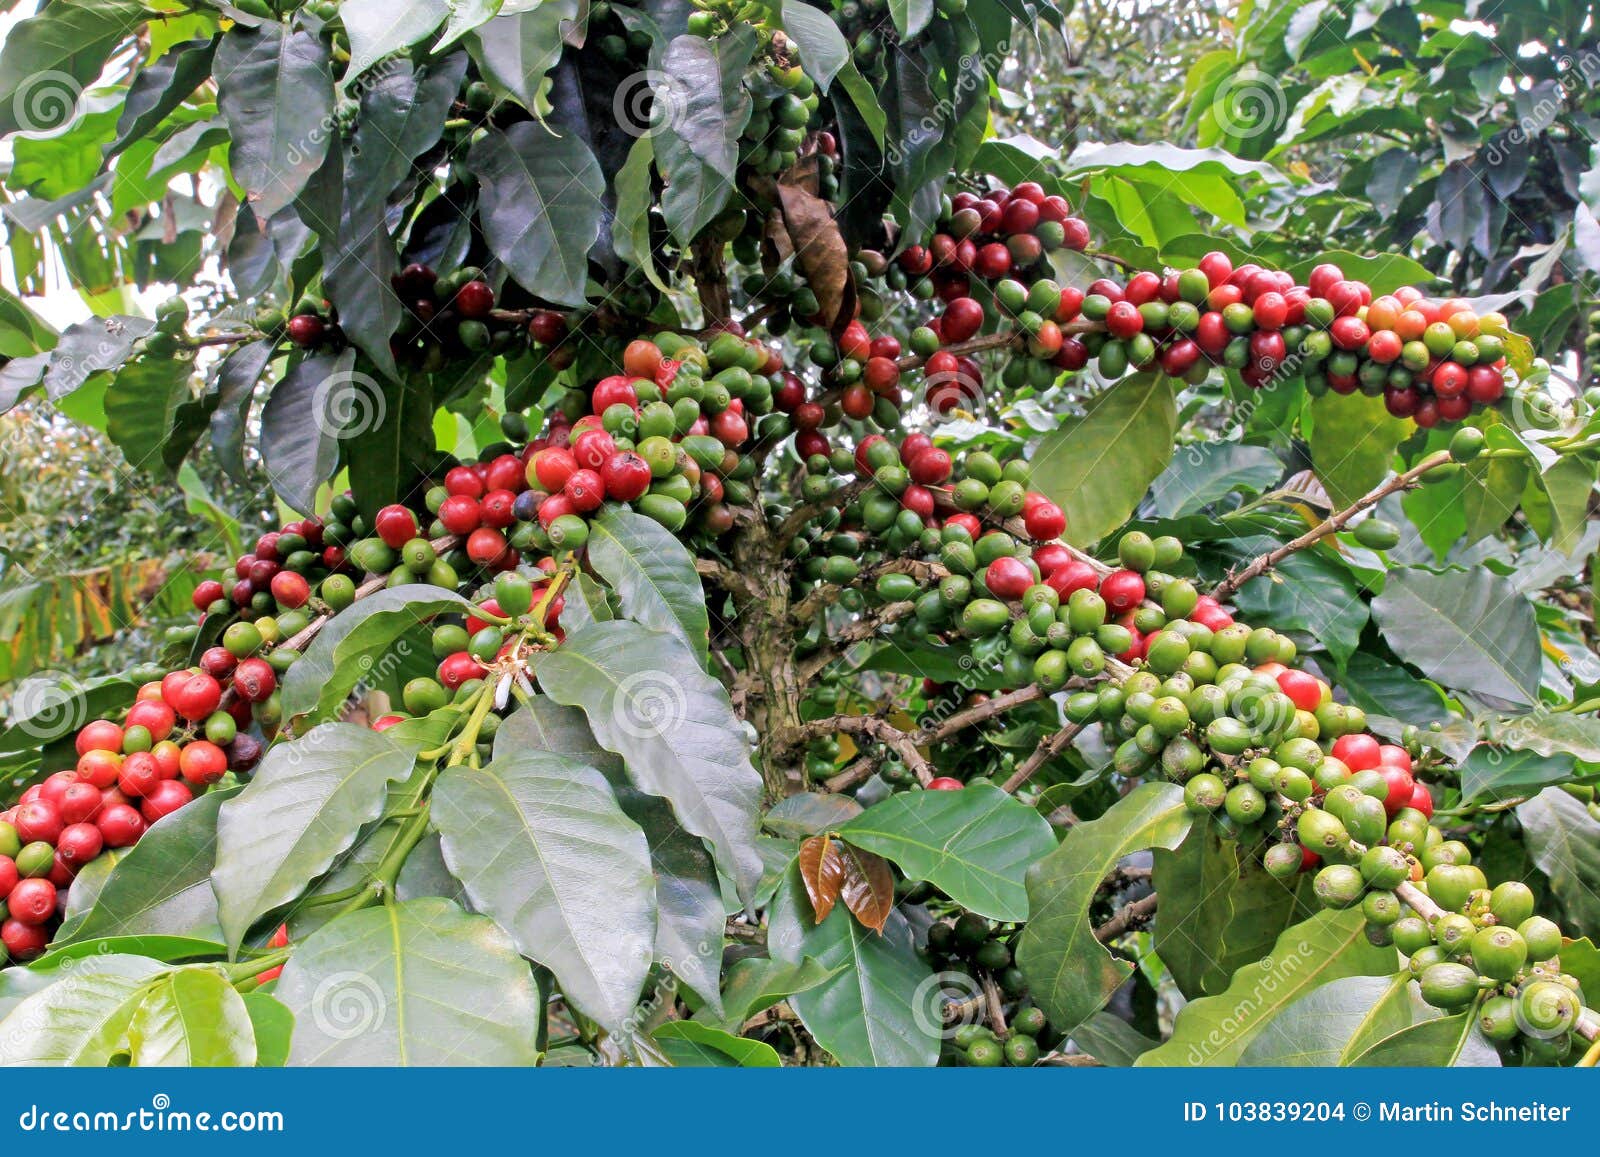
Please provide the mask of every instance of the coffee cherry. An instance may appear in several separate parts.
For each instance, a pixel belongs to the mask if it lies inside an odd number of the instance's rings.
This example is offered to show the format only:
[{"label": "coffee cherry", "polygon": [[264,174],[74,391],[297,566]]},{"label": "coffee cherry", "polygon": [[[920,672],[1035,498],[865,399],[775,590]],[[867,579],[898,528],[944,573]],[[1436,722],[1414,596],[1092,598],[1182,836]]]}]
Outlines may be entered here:
[{"label": "coffee cherry", "polygon": [[304,349],[314,348],[322,342],[327,329],[321,318],[314,315],[302,314],[290,318],[286,326],[286,332],[291,342]]}]

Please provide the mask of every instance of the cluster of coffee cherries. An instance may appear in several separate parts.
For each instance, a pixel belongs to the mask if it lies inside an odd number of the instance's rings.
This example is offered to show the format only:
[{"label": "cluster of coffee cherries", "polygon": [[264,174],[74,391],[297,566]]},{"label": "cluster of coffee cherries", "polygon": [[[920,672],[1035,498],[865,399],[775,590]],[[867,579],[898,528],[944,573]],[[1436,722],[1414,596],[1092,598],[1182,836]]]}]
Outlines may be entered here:
[{"label": "cluster of coffee cherries", "polygon": [[679,334],[665,333],[630,343],[623,352],[622,371],[567,395],[571,403],[553,415],[546,431],[527,446],[526,492],[518,496],[514,512],[530,542],[544,550],[575,550],[588,541],[588,519],[606,502],[625,504],[675,532],[690,528],[716,537],[733,527],[733,506],[750,502],[757,461],[750,455],[753,419],[774,409],[779,394],[805,389],[770,348],[732,332],[722,332],[703,344]]},{"label": "cluster of coffee cherries", "polygon": [[[772,62],[767,70],[753,74],[747,84],[753,103],[752,113],[740,138],[740,165],[761,174],[782,173],[796,164],[818,116],[820,96],[813,81],[792,58],[797,47],[786,43],[788,59]],[[837,152],[831,134],[817,134],[826,137],[829,148],[825,154],[819,139],[814,151],[832,158]],[[825,199],[830,195],[829,189],[820,189]],[[826,177],[833,178],[831,165]]]},{"label": "cluster of coffee cherries", "polygon": [[[981,283],[995,283],[1041,266],[1045,254],[1060,249],[1084,250],[1091,237],[1086,223],[1072,214],[1070,203],[1059,195],[1049,194],[1036,182],[1022,182],[1009,189],[997,186],[984,193],[961,191],[947,198],[946,211],[927,246],[912,244],[901,251],[897,259],[898,268],[912,283],[927,278],[933,295],[947,303],[972,297]],[[944,335],[949,342],[964,340],[978,332],[975,325],[968,333]]]},{"label": "cluster of coffee cherries", "polygon": [[1031,1066],[1039,1060],[1042,1047],[1049,1048],[1060,1036],[1052,1031],[1042,1010],[1027,1001],[1028,983],[1013,961],[1012,947],[1021,926],[994,923],[975,912],[961,911],[935,923],[928,930],[927,953],[931,964],[938,972],[991,976],[1004,1003],[1005,1015],[1003,1037],[986,1021],[977,994],[983,989],[972,983],[972,995],[955,1010],[959,1020],[947,1035],[947,1048],[956,1062],[974,1067]]}]

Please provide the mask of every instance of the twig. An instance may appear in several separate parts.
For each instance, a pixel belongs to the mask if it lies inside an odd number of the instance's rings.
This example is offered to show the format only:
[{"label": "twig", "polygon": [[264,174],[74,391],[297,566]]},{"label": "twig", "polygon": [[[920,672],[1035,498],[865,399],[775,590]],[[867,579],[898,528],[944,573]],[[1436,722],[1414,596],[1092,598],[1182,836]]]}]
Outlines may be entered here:
[{"label": "twig", "polygon": [[962,730],[1016,707],[1045,698],[1047,693],[1035,683],[991,698],[955,713],[932,730],[925,732],[924,742],[932,743],[941,741]]},{"label": "twig", "polygon": [[990,1025],[996,1036],[1003,1039],[1010,1034],[1003,1009],[1003,999],[992,974],[985,969],[981,981],[986,1009]]},{"label": "twig", "polygon": [[1103,1063],[1091,1055],[1082,1053],[1072,1054],[1057,1052],[1052,1052],[1041,1057],[1037,1064],[1057,1067],[1104,1067]]},{"label": "twig", "polygon": [[789,740],[789,745],[798,749],[808,738],[838,732],[870,738],[894,750],[925,786],[935,776],[932,767],[917,749],[912,736],[877,716],[861,715],[836,715],[809,722],[797,730]]},{"label": "twig", "polygon": [[1109,920],[1093,930],[1096,940],[1103,944],[1112,940],[1128,931],[1136,925],[1142,926],[1155,914],[1158,902],[1158,895],[1153,892],[1138,900],[1126,904]]},{"label": "twig", "polygon": [[839,488],[823,499],[796,507],[780,525],[775,536],[779,545],[784,545],[809,523],[826,510],[843,507],[874,483],[871,478],[862,478],[853,481]]},{"label": "twig", "polygon": [[822,787],[829,793],[839,793],[866,781],[873,775],[882,761],[880,756],[874,753],[866,753],[856,760],[842,771],[823,782]]},{"label": "twig", "polygon": [[702,578],[709,579],[725,590],[753,595],[755,593],[748,579],[742,574],[718,560],[709,558],[697,558],[695,564],[697,572]]},{"label": "twig", "polygon": [[1073,724],[1042,740],[1032,753],[1001,786],[1006,793],[1014,793],[1030,779],[1042,765],[1065,749],[1082,728],[1082,724]]},{"label": "twig", "polygon": [[1449,451],[1439,451],[1408,470],[1395,476],[1372,490],[1352,505],[1335,513],[1297,538],[1258,557],[1242,569],[1232,573],[1212,591],[1212,595],[1219,601],[1227,601],[1246,583],[1270,570],[1291,554],[1304,549],[1341,530],[1356,515],[1374,506],[1388,495],[1414,486],[1422,475],[1452,461]]},{"label": "twig", "polygon": [[[964,341],[942,346],[940,352],[946,352],[956,356],[1022,344],[1027,336],[1016,330],[1006,330],[990,334],[977,336]],[[1072,335],[1103,331],[1104,323],[1078,318],[1059,326],[1064,335]],[[907,355],[897,359],[897,365],[902,370],[912,369],[922,366],[927,359],[918,355]]]}]

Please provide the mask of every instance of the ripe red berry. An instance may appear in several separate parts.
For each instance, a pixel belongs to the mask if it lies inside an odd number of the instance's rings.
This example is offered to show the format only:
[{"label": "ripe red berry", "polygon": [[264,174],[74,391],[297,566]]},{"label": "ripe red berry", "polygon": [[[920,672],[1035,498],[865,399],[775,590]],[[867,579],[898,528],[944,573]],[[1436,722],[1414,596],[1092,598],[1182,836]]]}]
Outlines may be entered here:
[{"label": "ripe red berry", "polygon": [[[573,473],[564,486],[563,493],[575,511],[585,513],[598,509],[606,494],[604,481],[601,475],[596,469],[584,468]],[[597,465],[602,465],[606,459],[602,459]]]},{"label": "ripe red berry", "polygon": [[450,655],[441,661],[438,670],[438,680],[447,688],[453,691],[469,680],[481,678],[486,673],[486,668],[468,652],[462,651]]},{"label": "ripe red berry", "polygon": [[479,512],[483,524],[491,528],[502,529],[511,525],[516,521],[515,509],[516,495],[509,490],[490,490],[479,503]]},{"label": "ripe red berry", "polygon": [[[122,763],[122,756],[102,751],[86,752],[77,762],[76,769],[82,782],[102,789],[116,782]],[[64,800],[67,794],[63,792]]]},{"label": "ripe red berry", "polygon": [[1046,501],[1034,505],[1024,512],[1024,524],[1029,538],[1038,541],[1049,541],[1059,538],[1066,528],[1067,519],[1063,510],[1053,502]]},{"label": "ripe red berry", "polygon": [[1070,250],[1081,251],[1086,248],[1090,240],[1090,232],[1088,226],[1082,219],[1074,217],[1068,217],[1062,221],[1063,231],[1063,246]]},{"label": "ripe red berry", "polygon": [[163,687],[168,702],[179,715],[192,722],[200,721],[216,710],[221,698],[222,690],[216,679],[202,672],[185,673],[181,681],[169,690]]},{"label": "ripe red berry", "polygon": [[18,881],[8,897],[6,902],[11,918],[27,925],[37,926],[46,922],[55,912],[57,892],[56,886],[46,879],[31,878]]},{"label": "ripe red berry", "polygon": [[[175,725],[176,720],[175,713],[165,702],[157,700],[142,700],[134,704],[129,710],[125,720],[128,727],[142,726],[149,732],[152,740],[159,742],[167,737]],[[228,655],[231,665],[233,658],[224,648],[215,648]]]},{"label": "ripe red berry", "polygon": [[287,335],[294,344],[302,348],[311,348],[317,346],[323,339],[326,329],[325,325],[321,318],[314,315],[306,314],[291,317],[286,324]]},{"label": "ripe red berry", "polygon": [[[942,334],[946,345],[968,340],[977,333],[983,322],[983,308],[974,298],[960,297],[949,302],[942,317]],[[936,372],[931,367],[932,360],[930,357],[928,372]]]},{"label": "ripe red berry", "polygon": [[941,776],[930,779],[926,786],[926,790],[945,791],[961,790],[965,787],[962,781],[954,778]]},{"label": "ripe red berry", "polygon": [[498,530],[486,527],[481,527],[470,533],[466,541],[466,553],[473,562],[481,566],[487,566],[497,563],[507,554],[507,544],[505,538]]},{"label": "ripe red berry", "polygon": [[458,466],[447,471],[444,481],[445,490],[452,495],[463,495],[475,499],[480,498],[486,489],[483,479],[470,467]]},{"label": "ripe red berry", "polygon": [[1233,272],[1231,259],[1223,252],[1213,251],[1204,255],[1197,264],[1198,269],[1205,273],[1211,286],[1215,287],[1225,283]]},{"label": "ripe red berry", "polygon": [[1094,589],[1097,584],[1097,575],[1093,568],[1081,560],[1073,559],[1058,566],[1050,572],[1047,582],[1063,600],[1073,592],[1080,589]]},{"label": "ripe red berry", "polygon": [[1119,301],[1112,304],[1105,318],[1106,329],[1114,338],[1125,339],[1130,338],[1140,333],[1143,328],[1143,319],[1136,305],[1128,301]]},{"label": "ripe red berry", "polygon": [[442,503],[438,512],[439,521],[449,533],[456,535],[468,535],[482,524],[482,516],[479,504],[476,498],[463,495],[451,495]]},{"label": "ripe red berry", "polygon": [[80,755],[92,750],[102,750],[112,752],[120,752],[124,738],[123,729],[113,722],[106,720],[97,720],[88,724],[79,731],[75,739],[76,752]]},{"label": "ripe red berry", "polygon": [[198,584],[191,596],[192,603],[196,610],[204,612],[214,602],[225,597],[225,591],[221,583],[215,580],[205,580]]},{"label": "ripe red berry", "polygon": [[165,779],[159,766],[153,756],[148,753],[134,753],[125,760],[118,776],[117,785],[124,794],[131,797],[143,796]]},{"label": "ripe red berry", "polygon": [[23,844],[39,841],[54,844],[59,836],[64,826],[59,812],[56,807],[37,797],[28,802],[19,804],[14,810],[12,824]]},{"label": "ripe red berry", "polygon": [[90,823],[80,822],[64,828],[57,844],[57,854],[70,865],[81,865],[98,856],[104,844],[103,835],[97,827]]},{"label": "ripe red berry", "polygon": [[495,303],[495,295],[492,287],[482,280],[471,280],[461,286],[454,299],[454,307],[462,317],[477,320],[488,316]]},{"label": "ripe red berry", "polygon": [[259,703],[268,698],[277,687],[276,674],[270,663],[261,658],[247,658],[239,663],[233,678],[233,686],[236,693],[248,703]]},{"label": "ripe red berry", "polygon": [[652,480],[650,466],[638,455],[630,451],[616,453],[602,466],[601,473],[605,494],[618,501],[631,502],[640,497],[648,490]]},{"label": "ripe red berry", "polygon": [[270,585],[271,593],[281,608],[290,610],[303,606],[309,601],[311,593],[309,585],[304,576],[292,571],[281,571],[272,578]]},{"label": "ripe red berry", "polygon": [[114,803],[105,807],[96,822],[104,838],[105,845],[114,848],[131,846],[142,836],[148,825],[138,811],[126,803]]},{"label": "ripe red berry", "polygon": [[1374,737],[1360,732],[1341,736],[1333,742],[1330,754],[1344,763],[1354,771],[1366,770],[1377,766],[1380,761],[1380,744]]},{"label": "ripe red berry", "polygon": [[1129,610],[1139,604],[1145,596],[1146,590],[1143,578],[1136,572],[1128,570],[1119,570],[1107,575],[1100,583],[1099,592],[1109,608],[1118,613]]},{"label": "ripe red berry", "polygon": [[177,810],[193,800],[194,794],[190,787],[178,780],[164,780],[151,792],[146,795],[140,806],[141,817],[148,823],[153,824],[165,816]]},{"label": "ripe red berry", "polygon": [[1434,800],[1426,784],[1416,783],[1408,806],[1420,812],[1426,817],[1431,818],[1434,812]]},{"label": "ripe red berry", "polygon": [[1294,704],[1300,710],[1312,712],[1321,704],[1323,684],[1314,676],[1307,672],[1294,669],[1286,669],[1277,675],[1276,680],[1280,689]]},{"label": "ripe red berry", "polygon": [[0,927],[0,942],[3,942],[12,960],[26,962],[41,954],[49,942],[49,934],[44,928],[28,924],[13,918],[5,921]]},{"label": "ripe red berry", "polygon": [[413,538],[417,537],[418,529],[416,518],[408,508],[399,504],[392,504],[384,507],[377,512],[373,524],[375,532],[384,543],[393,549],[398,549]]}]

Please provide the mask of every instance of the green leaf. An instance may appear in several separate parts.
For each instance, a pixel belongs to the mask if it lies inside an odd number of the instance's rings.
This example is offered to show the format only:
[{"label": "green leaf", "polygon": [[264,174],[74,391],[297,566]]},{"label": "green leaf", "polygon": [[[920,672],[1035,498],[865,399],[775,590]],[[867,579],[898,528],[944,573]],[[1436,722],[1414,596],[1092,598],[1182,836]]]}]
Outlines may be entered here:
[{"label": "green leaf", "polygon": [[129,84],[113,142],[106,147],[106,157],[115,157],[134,141],[151,136],[168,115],[177,109],[211,74],[218,39],[209,36],[177,43],[159,58],[143,66]]},{"label": "green leaf", "polygon": [[909,40],[924,30],[932,20],[934,9],[933,0],[889,0],[889,8],[892,20],[902,40]]},{"label": "green leaf", "polygon": [[536,1062],[535,1042],[543,1009],[530,969],[505,934],[488,918],[468,914],[446,899],[424,898],[357,911],[329,922],[294,950],[274,993],[296,1018],[289,1063],[298,1066],[529,1066]]},{"label": "green leaf", "polygon": [[842,1066],[932,1067],[939,1057],[941,1022],[938,981],[916,952],[909,923],[898,911],[892,911],[881,935],[862,927],[840,903],[821,924],[816,924],[797,868],[792,866],[779,888],[769,915],[768,948],[774,959],[798,966],[808,957],[835,975],[790,997],[790,1004],[810,1033]]},{"label": "green leaf", "polygon": [[783,0],[781,16],[784,32],[799,46],[801,67],[825,95],[832,81],[851,61],[850,45],[839,28],[827,14],[802,0]]},{"label": "green leaf", "polygon": [[[325,286],[338,305],[341,327],[350,338],[390,379],[399,377],[389,342],[405,311],[390,282],[399,262],[387,221],[389,197],[410,172],[413,160],[436,145],[466,69],[466,56],[458,52],[418,71],[405,59],[393,62],[360,88],[360,116],[336,167],[342,177],[339,188],[328,193],[330,220],[312,215],[304,205],[301,213],[321,237]],[[432,449],[428,439],[408,447],[414,455]],[[391,0],[379,0],[374,8],[394,14]],[[391,484],[389,495],[405,492],[403,486]],[[345,75],[356,75],[354,63]]]},{"label": "green leaf", "polygon": [[1390,976],[1347,976],[1307,991],[1276,1016],[1254,1038],[1238,1060],[1241,1065],[1283,1067],[1322,1067],[1347,1065],[1382,1039],[1412,1027],[1422,1015],[1433,1015],[1417,998],[1409,970]]},{"label": "green leaf", "polygon": [[1411,422],[1390,417],[1382,399],[1356,394],[1345,396],[1330,393],[1310,401],[1309,410],[1313,418],[1309,447],[1316,474],[1336,507],[1347,507],[1383,481],[1390,471],[1395,449],[1413,428]]},{"label": "green leaf", "polygon": [[1161,518],[1176,518],[1191,514],[1233,493],[1260,494],[1277,482],[1284,473],[1283,464],[1272,451],[1264,447],[1234,443],[1198,442],[1180,448],[1153,485],[1152,502],[1156,512]]},{"label": "green leaf", "polygon": [[536,113],[543,105],[541,98],[546,76],[562,54],[566,26],[578,19],[582,6],[578,0],[543,0],[533,9],[494,18],[473,31],[466,42],[485,77],[528,110]]},{"label": "green leaf", "polygon": [[1463,465],[1455,481],[1458,488],[1457,503],[1464,517],[1466,542],[1470,544],[1498,532],[1517,510],[1528,478],[1528,467],[1524,462],[1513,459],[1480,458]]},{"label": "green leaf", "polygon": [[629,778],[643,791],[668,799],[684,828],[712,843],[719,867],[733,879],[747,903],[763,871],[755,844],[761,781],[750,760],[748,740],[722,686],[703,671],[695,657],[679,639],[624,620],[593,623],[568,637],[560,649],[542,656],[537,668],[540,685],[557,702],[582,708],[599,743],[625,760]]},{"label": "green leaf", "polygon": [[1070,418],[1041,441],[1032,461],[1032,485],[1056,502],[1067,514],[1066,540],[1080,546],[1091,544],[1123,524],[1134,511],[1151,482],[1161,474],[1171,458],[1178,415],[1170,381],[1163,375],[1138,373],[1094,394],[1081,417]]},{"label": "green leaf", "polygon": [[1600,763],[1600,717],[1536,709],[1525,715],[1513,717],[1502,727],[1497,727],[1492,734],[1494,742],[1520,750],[1531,751],[1544,756],[1566,755],[1591,763]]},{"label": "green leaf", "polygon": [[1573,756],[1562,753],[1543,755],[1525,750],[1512,750],[1489,744],[1478,744],[1459,766],[1462,802],[1469,803],[1481,798],[1506,799],[1529,794],[1529,790],[1570,780],[1574,773]]},{"label": "green leaf", "polygon": [[1031,865],[1055,849],[1057,843],[1049,825],[1039,813],[988,782],[978,782],[959,792],[906,792],[892,795],[836,829],[844,841],[892,860],[909,879],[929,881],[963,907],[996,920],[1018,922],[1028,919],[1028,896],[1023,877]]},{"label": "green leaf", "polygon": [[19,21],[9,29],[0,52],[0,137],[21,131],[58,131],[70,124],[80,93],[97,79],[114,49],[150,18],[145,6],[137,0],[75,0],[71,3],[53,4],[38,15]]},{"label": "green leaf", "polygon": [[284,1067],[289,1055],[294,1024],[294,1016],[284,1004],[271,994],[259,991],[253,991],[243,995],[243,1000],[252,1024],[257,1054],[256,1067]]},{"label": "green leaf", "polygon": [[246,476],[244,451],[247,418],[255,387],[273,356],[276,343],[269,338],[240,345],[231,351],[221,363],[218,372],[217,401],[211,417],[211,444],[220,465],[237,482]]},{"label": "green leaf", "polygon": [[502,132],[491,129],[471,147],[466,165],[480,180],[479,219],[489,248],[524,288],[549,302],[575,306],[583,304],[588,252],[599,235],[604,214],[605,180],[589,147],[575,136],[556,137],[538,122],[518,122]]},{"label": "green leaf", "polygon": [[61,334],[52,352],[51,359],[43,379],[46,395],[52,402],[59,402],[85,384],[93,376],[101,371],[119,369],[130,355],[137,340],[153,329],[153,323],[146,319],[122,315],[106,318],[95,318],[68,326]]},{"label": "green leaf", "polygon": [[782,1061],[774,1048],[763,1042],[747,1039],[699,1022],[678,1020],[665,1023],[655,1030],[652,1037],[676,1067],[781,1067]]},{"label": "green leaf", "polygon": [[108,435],[116,443],[133,469],[171,474],[206,424],[207,413],[194,399],[189,387],[190,363],[174,358],[146,358],[132,361],[117,372],[105,396]]},{"label": "green leaf", "polygon": [[1154,930],[1155,949],[1184,994],[1191,998],[1224,990],[1235,969],[1262,957],[1291,919],[1296,904],[1293,891],[1269,875],[1235,840],[1224,839],[1209,820],[1197,820],[1176,850],[1159,849],[1155,852],[1153,884],[1160,899]]},{"label": "green leaf", "polygon": [[649,211],[655,196],[652,179],[655,154],[652,136],[645,135],[636,139],[629,150],[627,160],[614,178],[617,201],[612,230],[613,245],[618,258],[642,271],[653,286],[665,294],[670,290],[656,267],[651,243]]},{"label": "green leaf", "polygon": [[350,59],[344,75],[344,83],[348,85],[373,65],[387,56],[421,42],[443,23],[452,6],[446,0],[345,0],[339,7],[339,17],[350,42]]},{"label": "green leaf", "polygon": [[1532,607],[1508,580],[1482,568],[1436,574],[1413,567],[1390,571],[1383,593],[1372,603],[1372,613],[1389,646],[1402,659],[1445,686],[1520,704],[1536,703],[1541,667],[1539,636]]},{"label": "green leaf", "polygon": [[1453,1016],[1431,1019],[1400,1030],[1373,1045],[1348,1063],[1356,1067],[1400,1067],[1423,1068],[1462,1067],[1501,1067],[1498,1051],[1479,1032],[1474,1011],[1470,1010]]},{"label": "green leaf", "polygon": [[337,353],[320,353],[300,358],[273,388],[261,413],[260,448],[264,467],[278,496],[295,511],[312,512],[317,488],[331,477],[338,460],[341,426],[334,409],[335,400],[361,393],[369,398],[379,391],[374,381],[353,371],[356,350],[349,347]]},{"label": "green leaf", "polygon": [[328,128],[333,124],[334,94],[329,49],[321,36],[304,28],[269,21],[254,29],[237,23],[223,35],[213,69],[218,80],[218,107],[227,121],[231,142],[229,157],[232,177],[242,186],[256,216],[264,221],[294,202],[323,161],[335,133]]},{"label": "green leaf", "polygon": [[668,185],[662,197],[662,210],[669,232],[684,246],[723,211],[732,193],[740,137],[750,117],[752,102],[741,81],[758,45],[752,27],[736,22],[728,33],[711,42],[688,33],[674,38],[663,54],[660,67],[668,90],[655,98],[667,120],[655,137],[656,163]]},{"label": "green leaf", "polygon": [[18,682],[8,701],[7,727],[0,734],[0,755],[39,749],[73,735],[87,721],[103,717],[132,703],[137,687],[119,676],[79,681],[60,672],[42,672]]},{"label": "green leaf", "polygon": [[1523,827],[1524,841],[1533,863],[1549,877],[1551,890],[1561,902],[1571,925],[1565,929],[1568,935],[1600,936],[1600,898],[1594,890],[1594,882],[1600,878],[1600,822],[1590,815],[1584,804],[1559,788],[1547,787],[1532,799],[1518,806],[1516,812]]},{"label": "green leaf", "polygon": [[645,626],[680,637],[704,665],[709,650],[709,618],[704,591],[695,566],[695,559],[679,538],[653,519],[625,509],[607,511],[591,522],[587,559],[596,573],[617,592],[624,615]]},{"label": "green leaf", "polygon": [[763,827],[774,834],[785,838],[798,839],[836,829],[862,813],[862,805],[849,796],[811,792],[801,792],[777,802],[762,819]]},{"label": "green leaf", "polygon": [[411,630],[439,614],[470,611],[471,603],[452,592],[424,584],[407,584],[374,592],[333,617],[286,674],[281,693],[284,719],[310,718],[319,721],[334,716],[356,686],[370,675],[373,666]]},{"label": "green leaf", "polygon": [[1359,650],[1347,660],[1340,684],[1349,694],[1352,702],[1368,713],[1385,715],[1420,726],[1437,721],[1444,722],[1451,714],[1443,693],[1434,685],[1419,680],[1402,666]]},{"label": "green leaf", "polygon": [[1594,465],[1577,456],[1567,456],[1559,459],[1539,476],[1539,485],[1549,499],[1551,514],[1550,545],[1556,550],[1569,555],[1575,551],[1587,526],[1589,500],[1595,488]]},{"label": "green leaf", "polygon": [[1141,1066],[1236,1066],[1253,1040],[1306,993],[1326,983],[1350,976],[1385,976],[1393,973],[1398,959],[1394,948],[1379,949],[1368,942],[1360,909],[1324,910],[1282,932],[1268,957],[1240,968],[1225,992],[1190,1002],[1178,1015],[1171,1038],[1135,1062]]},{"label": "green leaf", "polygon": [[19,1001],[0,1024],[0,1066],[38,1065],[104,1067],[117,1052],[124,1050],[129,1023],[152,979],[168,968],[162,962],[136,955],[112,954],[87,956],[69,972],[62,971],[54,982]]},{"label": "green leaf", "polygon": [[564,994],[583,1012],[613,1032],[623,1033],[651,965],[656,918],[654,881],[644,832],[623,813],[602,775],[576,758],[550,753],[527,751],[495,760],[485,769],[454,767],[441,773],[433,792],[433,819],[440,832],[445,861],[464,886],[474,909],[491,917],[508,932],[522,954],[552,969]]},{"label": "green leaf", "polygon": [[1101,1009],[1135,966],[1113,954],[1096,939],[1088,915],[1101,883],[1123,857],[1146,848],[1176,848],[1189,829],[1192,817],[1183,804],[1182,790],[1178,785],[1149,783],[1137,787],[1097,819],[1071,828],[1065,840],[1027,873],[1027,889],[1031,915],[1016,952],[1016,961],[1027,979],[1034,999],[1055,1025],[1068,1032]]},{"label": "green leaf", "polygon": [[450,8],[450,15],[444,31],[434,45],[432,51],[437,54],[463,36],[481,26],[499,14],[504,0],[447,0]]},{"label": "green leaf", "polygon": [[216,864],[212,873],[220,924],[230,951],[235,953],[255,920],[293,900],[353,844],[363,825],[380,816],[390,784],[411,774],[416,752],[386,735],[355,724],[331,723],[316,727],[301,738],[271,747],[243,792],[223,804],[218,820]]},{"label": "green leaf", "polygon": [[1253,624],[1304,633],[1342,664],[1356,651],[1370,612],[1349,569],[1324,555],[1307,551],[1287,556],[1274,569],[1242,586],[1235,601],[1241,618]]},{"label": "green leaf", "polygon": [[201,966],[177,970],[158,981],[133,1016],[128,1029],[132,1064],[136,1067],[253,1067],[258,1059],[255,1032],[248,1007],[233,986],[214,968]]},{"label": "green leaf", "polygon": [[[722,994],[723,1013],[709,1011],[723,1028],[735,1032],[752,1016],[795,994],[816,986],[838,973],[808,956],[797,963],[768,958],[746,957],[735,961],[729,968]],[[697,1019],[709,1019],[698,1014]]]},{"label": "green leaf", "polygon": [[210,876],[215,864],[218,817],[223,804],[240,793],[238,788],[208,791],[188,805],[158,820],[133,847],[122,851],[86,914],[68,936],[59,938],[54,947],[119,936],[156,934],[219,941],[223,938]]},{"label": "green leaf", "polygon": [[1139,1056],[1157,1046],[1158,1042],[1141,1033],[1125,1021],[1108,1011],[1096,1013],[1073,1030],[1072,1039],[1081,1048],[1103,1064],[1112,1067],[1126,1067],[1135,1064]]}]

